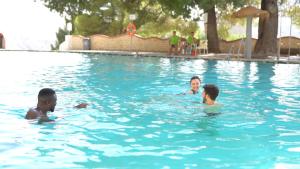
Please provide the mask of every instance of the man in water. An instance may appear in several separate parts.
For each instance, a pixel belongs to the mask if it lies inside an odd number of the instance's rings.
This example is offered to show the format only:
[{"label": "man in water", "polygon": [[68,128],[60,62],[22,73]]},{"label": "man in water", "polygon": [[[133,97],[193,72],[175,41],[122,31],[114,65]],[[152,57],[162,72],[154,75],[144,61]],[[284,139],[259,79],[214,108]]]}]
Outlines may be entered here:
[{"label": "man in water", "polygon": [[170,46],[169,53],[170,56],[172,53],[174,48],[175,53],[174,51],[175,55],[178,55],[178,46],[180,38],[176,35],[176,31],[173,31],[173,35],[174,36],[170,37],[169,42]]},{"label": "man in water", "polygon": [[208,105],[212,105],[216,104],[215,101],[218,95],[219,95],[219,91],[218,87],[212,84],[207,84],[203,87],[204,89],[202,95],[203,99],[203,103]]},{"label": "man in water", "polygon": [[204,107],[204,112],[208,114],[209,115],[216,115],[220,113],[220,108],[221,110],[222,105],[219,104],[215,101],[219,94],[219,90],[218,87],[212,84],[207,84],[203,86],[204,90],[202,94],[203,99],[203,103],[207,106]]},{"label": "man in water", "polygon": [[[49,118],[47,114],[50,110],[50,112],[54,112],[56,104],[57,98],[56,94],[54,90],[49,88],[45,88],[40,90],[38,96],[38,101],[37,106],[38,107],[29,109],[25,117],[25,119],[31,120],[32,119],[39,119],[39,123],[44,122],[48,122],[55,121],[50,119]],[[83,103],[76,106],[74,107],[79,108],[86,108],[87,106],[87,104]]]},{"label": "man in water", "polygon": [[190,84],[191,88],[189,92],[187,93],[192,94],[198,94],[199,92],[199,87],[201,83],[201,81],[199,77],[197,76],[193,76],[190,80]]}]

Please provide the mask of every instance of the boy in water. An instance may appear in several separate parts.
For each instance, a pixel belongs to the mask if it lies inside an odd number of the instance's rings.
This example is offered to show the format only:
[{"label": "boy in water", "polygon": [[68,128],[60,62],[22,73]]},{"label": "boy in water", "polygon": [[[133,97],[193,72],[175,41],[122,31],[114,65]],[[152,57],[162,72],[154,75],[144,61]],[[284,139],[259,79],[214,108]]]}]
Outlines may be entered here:
[{"label": "boy in water", "polygon": [[[31,120],[32,119],[39,119],[39,123],[46,122],[48,122],[55,121],[50,119],[49,118],[47,114],[50,110],[50,112],[54,112],[56,104],[57,98],[56,94],[54,90],[49,88],[45,88],[40,90],[38,96],[38,100],[37,107],[35,108],[30,108],[27,113],[25,117],[25,119]],[[74,107],[79,108],[85,108],[87,107],[87,103],[83,103],[76,106]]]}]

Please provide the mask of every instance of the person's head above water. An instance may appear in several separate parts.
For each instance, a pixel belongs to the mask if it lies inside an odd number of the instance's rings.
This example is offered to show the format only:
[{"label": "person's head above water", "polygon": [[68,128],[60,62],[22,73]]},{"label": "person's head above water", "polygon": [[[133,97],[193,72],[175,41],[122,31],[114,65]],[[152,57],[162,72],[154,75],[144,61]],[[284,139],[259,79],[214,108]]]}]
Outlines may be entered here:
[{"label": "person's head above water", "polygon": [[[57,98],[56,94],[54,90],[50,88],[44,88],[40,90],[38,96],[38,100],[37,107],[35,108],[30,108],[27,112],[25,118],[26,119],[30,120],[39,118],[39,123],[42,122],[48,122],[55,121],[48,118],[47,114],[49,111],[54,112],[57,100]],[[88,104],[84,103],[78,104],[80,105],[75,106],[75,108],[86,108]]]},{"label": "person's head above water", "polygon": [[57,99],[56,94],[54,90],[50,88],[44,88],[40,90],[38,96],[38,103],[37,107],[41,109],[41,110],[45,112],[49,111],[54,112],[54,111],[56,104]]},{"label": "person's head above water", "polygon": [[190,79],[190,83],[191,89],[192,94],[197,94],[199,89],[200,83],[201,85],[201,81],[200,78],[198,76],[194,76]]},{"label": "person's head above water", "polygon": [[202,94],[203,99],[203,103],[210,105],[213,105],[214,104],[216,99],[219,94],[219,90],[218,87],[212,84],[207,84],[203,86],[204,90]]}]

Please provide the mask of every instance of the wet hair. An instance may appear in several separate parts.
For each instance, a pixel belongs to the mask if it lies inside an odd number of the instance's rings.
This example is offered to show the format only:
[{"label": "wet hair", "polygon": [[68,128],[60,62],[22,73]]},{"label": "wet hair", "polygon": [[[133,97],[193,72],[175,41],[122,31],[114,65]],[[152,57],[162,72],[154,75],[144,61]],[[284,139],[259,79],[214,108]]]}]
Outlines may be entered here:
[{"label": "wet hair", "polygon": [[209,95],[212,100],[215,100],[219,94],[219,90],[218,87],[212,84],[207,84],[203,86],[204,90],[205,93]]},{"label": "wet hair", "polygon": [[193,80],[198,79],[201,83],[201,79],[197,76],[193,76],[190,80],[190,85],[192,81]]},{"label": "wet hair", "polygon": [[49,88],[44,88],[40,90],[38,95],[38,99],[48,99],[53,96],[55,95],[55,91],[53,89]]}]

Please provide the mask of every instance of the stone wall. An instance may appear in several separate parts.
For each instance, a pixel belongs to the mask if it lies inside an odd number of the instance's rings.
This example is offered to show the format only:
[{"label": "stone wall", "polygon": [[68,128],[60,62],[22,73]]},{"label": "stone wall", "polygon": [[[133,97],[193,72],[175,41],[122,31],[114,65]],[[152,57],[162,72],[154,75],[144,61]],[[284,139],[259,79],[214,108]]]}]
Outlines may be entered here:
[{"label": "stone wall", "polygon": [[91,44],[91,49],[94,50],[99,50],[120,51],[131,51],[150,52],[164,52],[168,51],[169,46],[168,45],[168,39],[152,38],[144,38],[137,36],[138,35],[132,37],[132,38],[127,35],[123,34],[125,35],[121,35],[114,37],[110,37],[103,35],[96,35],[90,36]]},{"label": "stone wall", "polygon": [[78,35],[66,35],[65,37],[65,41],[59,46],[59,50],[82,50],[84,49],[83,40],[85,37]]},{"label": "stone wall", "polygon": [[[294,37],[283,37],[280,39],[278,39],[278,45],[280,40],[281,55],[282,54],[288,54],[289,46],[289,42],[290,44],[290,51],[291,55],[293,55],[300,54],[300,38]],[[243,53],[244,51],[244,40],[246,39],[237,39],[239,40],[229,41],[221,40],[220,42],[220,46],[222,53],[229,53],[229,51],[233,51],[233,53],[238,53],[240,46],[240,53]],[[257,41],[258,40],[253,38],[252,41],[252,50],[254,50],[255,45]]]},{"label": "stone wall", "polygon": [[[230,41],[220,40],[220,49],[222,53],[233,53],[235,54],[240,53],[240,54],[244,53],[245,43],[245,39],[237,39],[239,40]],[[257,40],[256,39],[252,39],[252,49],[253,51]]]},{"label": "stone wall", "polygon": [[[152,38],[143,38],[137,35],[131,37],[125,34],[113,37],[111,37],[104,35],[94,35],[90,36],[90,50],[97,50],[120,51],[129,51],[150,52],[168,52],[169,48],[168,39]],[[65,42],[60,45],[60,50],[83,50],[85,49],[83,40],[87,37],[76,35],[67,35]],[[244,53],[244,39],[237,40],[231,41],[220,40],[220,48],[222,53],[228,53],[230,52],[235,54],[240,53],[240,54]],[[300,39],[295,37],[290,37],[291,50],[291,54],[300,54]],[[281,37],[281,54],[288,54],[289,37]],[[252,44],[253,50],[257,40],[252,38]]]},{"label": "stone wall", "polygon": [[288,38],[290,37],[282,37],[280,41],[281,42],[280,47],[281,45],[281,53],[286,54],[288,54],[289,46],[289,42],[290,44],[290,54],[293,55],[300,54],[300,38],[294,37]]}]

